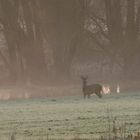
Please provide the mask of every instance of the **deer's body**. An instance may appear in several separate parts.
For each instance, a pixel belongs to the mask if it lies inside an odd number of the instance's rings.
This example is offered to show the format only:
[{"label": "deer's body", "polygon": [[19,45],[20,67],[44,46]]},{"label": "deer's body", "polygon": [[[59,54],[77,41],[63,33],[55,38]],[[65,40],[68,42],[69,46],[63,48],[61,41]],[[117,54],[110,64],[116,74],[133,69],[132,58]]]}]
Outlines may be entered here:
[{"label": "deer's body", "polygon": [[102,92],[102,86],[99,84],[97,84],[87,85],[87,78],[85,77],[81,77],[83,81],[82,89],[83,91],[84,97],[85,99],[87,95],[89,99],[90,97],[90,95],[94,93],[95,94],[100,98],[102,97],[101,90]]}]

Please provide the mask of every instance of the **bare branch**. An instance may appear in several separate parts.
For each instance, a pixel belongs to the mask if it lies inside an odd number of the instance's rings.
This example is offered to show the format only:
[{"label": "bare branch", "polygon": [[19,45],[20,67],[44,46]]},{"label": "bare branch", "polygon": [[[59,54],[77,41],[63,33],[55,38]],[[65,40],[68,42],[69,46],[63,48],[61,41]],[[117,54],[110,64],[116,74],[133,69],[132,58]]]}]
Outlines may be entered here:
[{"label": "bare branch", "polygon": [[113,59],[116,63],[117,64],[122,68],[124,67],[122,65],[117,58],[115,56],[117,55],[115,55],[111,52],[109,48],[106,48],[108,47],[104,45],[99,42],[92,32],[88,31],[86,31],[85,34],[91,38],[92,39],[93,39],[96,44],[104,51],[105,51],[106,54],[112,59]]}]

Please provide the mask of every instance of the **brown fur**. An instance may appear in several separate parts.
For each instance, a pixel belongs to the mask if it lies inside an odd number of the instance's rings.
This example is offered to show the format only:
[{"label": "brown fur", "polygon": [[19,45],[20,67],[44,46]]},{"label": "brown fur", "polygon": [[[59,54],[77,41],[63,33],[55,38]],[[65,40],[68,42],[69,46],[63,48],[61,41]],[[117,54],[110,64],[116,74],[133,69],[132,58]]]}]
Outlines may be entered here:
[{"label": "brown fur", "polygon": [[81,76],[81,78],[83,82],[82,88],[84,96],[85,99],[87,95],[89,99],[90,97],[90,95],[94,93],[95,94],[100,98],[102,97],[101,90],[102,92],[102,86],[99,84],[97,84],[87,85],[87,77],[83,76]]}]

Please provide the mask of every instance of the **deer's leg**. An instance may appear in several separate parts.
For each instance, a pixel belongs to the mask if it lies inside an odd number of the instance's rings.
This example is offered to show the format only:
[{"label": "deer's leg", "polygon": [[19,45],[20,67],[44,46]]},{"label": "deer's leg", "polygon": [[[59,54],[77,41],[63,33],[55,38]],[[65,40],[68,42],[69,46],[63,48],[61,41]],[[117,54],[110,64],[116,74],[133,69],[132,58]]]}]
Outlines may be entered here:
[{"label": "deer's leg", "polygon": [[84,92],[84,100],[86,98],[86,94]]},{"label": "deer's leg", "polygon": [[96,92],[96,94],[100,99],[102,97],[101,92],[100,90]]}]

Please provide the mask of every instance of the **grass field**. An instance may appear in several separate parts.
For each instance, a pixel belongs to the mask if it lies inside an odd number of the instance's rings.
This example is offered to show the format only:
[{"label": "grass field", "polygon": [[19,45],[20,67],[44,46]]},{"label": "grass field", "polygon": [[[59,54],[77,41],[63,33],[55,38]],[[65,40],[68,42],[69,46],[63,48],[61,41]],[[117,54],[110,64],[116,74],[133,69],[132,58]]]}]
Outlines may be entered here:
[{"label": "grass field", "polygon": [[86,99],[84,100],[82,96],[78,96],[53,98],[35,99],[11,101],[0,101],[0,139],[9,139],[12,133],[16,133],[17,139],[27,139],[34,140],[52,138],[66,138],[81,137],[88,138],[97,137],[100,135],[107,135],[109,130],[109,126],[112,127],[112,122],[114,117],[116,117],[116,125],[119,126],[125,124],[126,133],[135,132],[140,131],[140,92],[136,92],[132,93],[126,93],[110,95],[103,96],[102,100],[95,96],[92,96],[91,99]]}]

